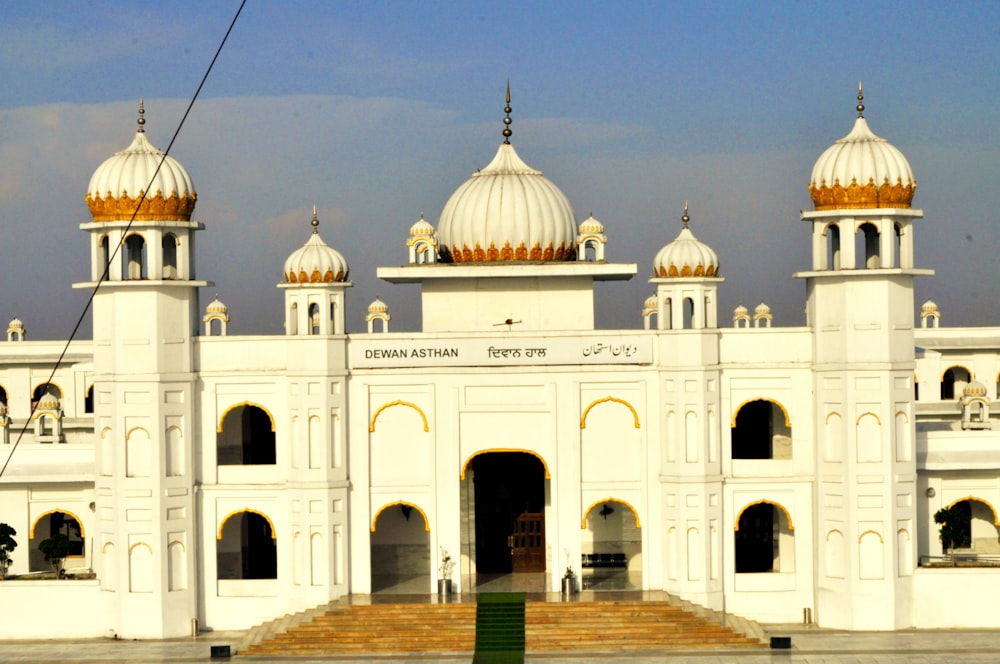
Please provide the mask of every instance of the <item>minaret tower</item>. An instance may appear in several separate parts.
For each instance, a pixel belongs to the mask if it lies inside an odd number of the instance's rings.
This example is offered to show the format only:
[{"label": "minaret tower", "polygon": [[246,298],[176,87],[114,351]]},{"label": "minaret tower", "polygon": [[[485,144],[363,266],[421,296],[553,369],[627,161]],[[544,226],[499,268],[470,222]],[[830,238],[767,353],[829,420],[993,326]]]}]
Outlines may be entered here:
[{"label": "minaret tower", "polygon": [[809,189],[816,210],[800,215],[812,228],[812,270],[795,275],[807,282],[807,321],[814,338],[816,477],[817,551],[816,618],[823,627],[891,630],[912,626],[912,576],[916,561],[916,471],[914,457],[914,277],[933,273],[914,268],[913,233],[922,211],[910,208],[917,182],[901,151],[872,133],[864,116],[863,93],[859,83],[854,129],[823,153],[814,166]]},{"label": "minaret tower", "polygon": [[110,628],[122,638],[162,638],[189,635],[198,613],[198,544],[195,526],[194,405],[196,399],[192,344],[198,325],[198,289],[209,283],[195,280],[195,235],[205,226],[191,219],[197,197],[190,176],[178,162],[154,147],[146,138],[143,103],[140,99],[137,133],[129,146],[104,162],[92,175],[86,198],[93,221],[80,225],[91,237],[91,279],[74,287],[95,290],[93,312],[95,434],[97,449],[95,565],[103,590],[114,594]]},{"label": "minaret tower", "polygon": [[721,562],[723,492],[720,445],[720,333],[717,322],[717,287],[723,280],[718,274],[720,262],[715,252],[691,233],[688,204],[685,200],[681,231],[676,238],[655,255],[651,283],[656,287],[656,322],[662,403],[658,406],[662,424],[658,478],[662,495],[664,534],[660,565],[650,566],[664,577],[651,580],[655,585],[717,610],[724,608]]}]

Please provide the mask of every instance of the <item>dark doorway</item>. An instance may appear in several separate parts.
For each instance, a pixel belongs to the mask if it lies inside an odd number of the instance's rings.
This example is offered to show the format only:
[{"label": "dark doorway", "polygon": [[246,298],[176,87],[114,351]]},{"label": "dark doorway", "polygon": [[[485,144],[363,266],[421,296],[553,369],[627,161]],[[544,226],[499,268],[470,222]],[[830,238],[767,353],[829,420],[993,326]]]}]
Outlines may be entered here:
[{"label": "dark doorway", "polygon": [[775,557],[774,517],[775,508],[771,504],[763,503],[747,507],[739,518],[739,528],[735,535],[735,561],[736,573],[758,573],[775,571],[774,561]]},{"label": "dark doorway", "polygon": [[[508,574],[514,571],[545,571],[544,538],[545,474],[543,464],[531,454],[519,452],[497,452],[478,456],[470,463],[475,489],[475,517],[476,569],[479,574]],[[519,570],[514,569],[514,548],[518,549]],[[529,528],[533,537],[525,537]],[[525,547],[536,551],[524,551]]]}]

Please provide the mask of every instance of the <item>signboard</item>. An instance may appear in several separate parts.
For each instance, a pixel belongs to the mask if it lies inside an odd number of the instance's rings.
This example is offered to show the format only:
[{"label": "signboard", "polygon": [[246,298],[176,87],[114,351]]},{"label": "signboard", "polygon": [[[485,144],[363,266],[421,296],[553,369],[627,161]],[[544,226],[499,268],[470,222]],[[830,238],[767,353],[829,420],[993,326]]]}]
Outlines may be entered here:
[{"label": "signboard", "polygon": [[653,341],[651,336],[609,335],[561,337],[459,338],[437,339],[378,339],[378,335],[372,335],[372,339],[352,339],[349,346],[349,360],[351,369],[364,368],[422,367],[561,365],[651,364],[653,359]]}]

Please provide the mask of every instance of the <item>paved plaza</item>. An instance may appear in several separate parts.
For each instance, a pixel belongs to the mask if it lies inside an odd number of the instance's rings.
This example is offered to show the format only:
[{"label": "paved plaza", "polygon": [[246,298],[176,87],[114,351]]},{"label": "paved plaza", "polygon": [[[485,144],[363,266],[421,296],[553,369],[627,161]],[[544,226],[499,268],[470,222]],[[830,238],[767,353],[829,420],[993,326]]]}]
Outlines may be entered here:
[{"label": "paved plaza", "polygon": [[[637,653],[597,652],[545,654],[526,654],[525,663],[542,662],[557,664],[578,664],[582,662],[623,663],[719,664],[729,662],[752,664],[773,662],[794,664],[851,663],[938,664],[943,662],[968,664],[1000,662],[1000,630],[910,630],[887,633],[833,631],[796,625],[782,626],[766,626],[770,634],[792,637],[792,650],[726,651],[649,651]],[[245,662],[249,664],[273,662],[376,662],[382,664],[471,662],[471,655],[308,657],[257,657],[211,658],[211,645],[237,645],[243,632],[204,633],[198,637],[156,641],[73,640],[23,641],[0,641],[0,662],[21,662],[39,664],[75,662],[102,663]]]}]

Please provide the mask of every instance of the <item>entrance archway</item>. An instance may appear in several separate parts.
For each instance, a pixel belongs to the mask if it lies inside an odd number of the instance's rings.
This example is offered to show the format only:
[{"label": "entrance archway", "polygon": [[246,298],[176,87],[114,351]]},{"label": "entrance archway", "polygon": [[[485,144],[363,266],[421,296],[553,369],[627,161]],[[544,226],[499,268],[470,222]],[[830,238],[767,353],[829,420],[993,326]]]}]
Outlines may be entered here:
[{"label": "entrance archway", "polygon": [[427,593],[431,587],[430,531],[425,512],[415,505],[401,501],[383,507],[376,516],[372,525],[370,539],[371,593],[384,592],[394,594]]},{"label": "entrance archway", "polygon": [[516,451],[499,451],[479,454],[467,463],[463,485],[463,571],[479,584],[484,578],[521,573],[544,573],[547,568],[547,551],[545,542],[546,470],[542,461],[531,453]]}]

